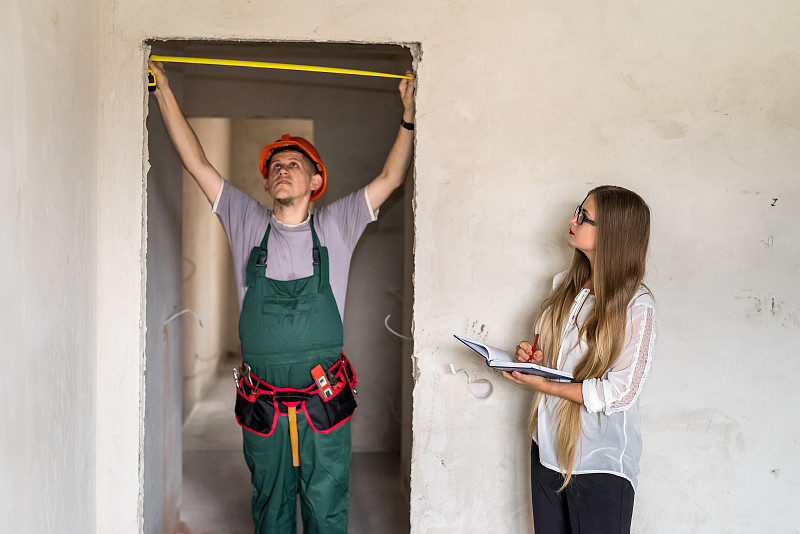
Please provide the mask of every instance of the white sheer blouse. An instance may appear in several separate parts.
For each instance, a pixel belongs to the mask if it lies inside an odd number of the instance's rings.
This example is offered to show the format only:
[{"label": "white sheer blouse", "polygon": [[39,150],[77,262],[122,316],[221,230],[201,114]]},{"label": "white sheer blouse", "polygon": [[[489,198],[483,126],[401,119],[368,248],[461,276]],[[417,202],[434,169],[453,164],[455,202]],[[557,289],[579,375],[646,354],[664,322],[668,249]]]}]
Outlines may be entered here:
[{"label": "white sheer blouse", "polygon": [[[647,289],[642,286],[629,304],[624,346],[618,359],[601,378],[585,380],[582,384],[584,403],[582,411],[583,431],[573,467],[573,474],[596,473],[608,473],[627,478],[636,489],[642,445],[638,400],[652,361],[656,341],[657,325],[653,298]],[[582,358],[586,346],[578,337],[579,330],[594,305],[594,296],[584,289],[576,296],[562,340],[557,365],[559,369],[572,372]],[[542,466],[559,471],[556,455],[556,424],[553,413],[559,398],[547,395],[540,400],[538,425],[532,437],[539,447]],[[554,278],[555,287],[566,273],[561,273]]]}]

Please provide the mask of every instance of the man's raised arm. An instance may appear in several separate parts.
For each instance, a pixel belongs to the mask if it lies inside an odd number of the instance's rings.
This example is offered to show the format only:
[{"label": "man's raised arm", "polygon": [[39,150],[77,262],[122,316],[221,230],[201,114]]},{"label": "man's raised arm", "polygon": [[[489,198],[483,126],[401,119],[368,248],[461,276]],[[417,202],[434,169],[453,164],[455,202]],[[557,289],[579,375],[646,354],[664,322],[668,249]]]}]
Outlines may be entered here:
[{"label": "man's raised arm", "polygon": [[223,180],[219,173],[208,161],[197,137],[182,112],[173,93],[169,87],[168,78],[161,63],[150,61],[148,66],[156,76],[156,89],[153,94],[156,98],[170,139],[184,167],[193,177],[202,190],[209,202],[213,204],[221,187]]},{"label": "man's raised arm", "polygon": [[[405,127],[409,124],[412,129],[415,116],[414,89],[414,79],[402,79],[399,85],[399,90],[404,107],[403,124],[399,128],[398,134],[380,174],[367,185],[367,193],[372,207],[375,211],[380,207],[396,188],[402,184],[407,172],[411,160],[414,131]],[[407,71],[406,76],[413,76],[412,71]]]}]

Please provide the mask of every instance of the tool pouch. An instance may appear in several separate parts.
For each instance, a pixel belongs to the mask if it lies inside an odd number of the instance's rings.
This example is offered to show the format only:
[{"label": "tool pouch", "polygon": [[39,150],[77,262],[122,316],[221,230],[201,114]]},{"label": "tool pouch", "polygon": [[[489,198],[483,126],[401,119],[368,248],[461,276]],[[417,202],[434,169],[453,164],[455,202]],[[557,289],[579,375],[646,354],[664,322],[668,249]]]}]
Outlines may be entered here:
[{"label": "tool pouch", "polygon": [[354,389],[357,383],[355,372],[343,353],[342,357],[327,371],[337,378],[339,383],[333,390],[333,395],[324,400],[315,383],[305,389],[278,388],[259,379],[251,373],[252,386],[246,376],[240,376],[237,381],[237,396],[235,406],[235,415],[239,425],[250,431],[263,436],[271,436],[276,427],[278,416],[288,416],[287,405],[295,406],[298,412],[303,412],[311,428],[318,433],[323,434],[329,433],[349,419],[356,408]]},{"label": "tool pouch", "polygon": [[356,376],[349,361],[343,354],[342,358],[328,371],[337,378],[339,385],[333,388],[333,395],[325,399],[314,384],[312,394],[304,404],[305,413],[310,426],[318,433],[323,434],[330,432],[349,419],[357,406],[353,389],[356,384]]}]

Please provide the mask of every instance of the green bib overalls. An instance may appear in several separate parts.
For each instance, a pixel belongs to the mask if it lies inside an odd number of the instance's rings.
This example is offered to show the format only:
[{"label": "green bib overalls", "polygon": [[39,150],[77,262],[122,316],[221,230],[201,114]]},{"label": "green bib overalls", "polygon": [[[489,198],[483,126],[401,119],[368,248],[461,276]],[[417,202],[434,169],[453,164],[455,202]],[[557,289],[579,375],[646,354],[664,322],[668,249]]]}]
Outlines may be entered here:
[{"label": "green bib overalls", "polygon": [[[315,231],[313,217],[309,220],[313,243],[313,276],[285,282],[265,277],[269,225],[259,247],[254,248],[246,269],[247,290],[238,324],[244,361],[258,378],[279,388],[305,388],[314,382],[309,371],[318,364],[327,369],[339,359],[343,343],[343,325],[329,282],[329,263],[327,249],[321,246]],[[266,437],[243,428],[243,447],[253,486],[252,511],[257,533],[286,534],[296,532],[296,497],[299,492],[305,533],[347,533],[347,523],[351,444],[350,422],[346,421],[326,434],[317,433],[309,425],[305,417],[297,417],[299,467],[293,466],[288,417],[279,415],[273,432]]]}]

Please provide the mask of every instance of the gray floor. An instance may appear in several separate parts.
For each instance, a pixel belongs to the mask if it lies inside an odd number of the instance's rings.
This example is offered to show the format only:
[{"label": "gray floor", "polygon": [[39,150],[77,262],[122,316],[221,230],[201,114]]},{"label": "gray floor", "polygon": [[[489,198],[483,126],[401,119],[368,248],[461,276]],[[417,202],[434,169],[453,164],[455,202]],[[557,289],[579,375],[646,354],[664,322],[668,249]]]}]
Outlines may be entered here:
[{"label": "gray floor", "polygon": [[[241,431],[233,416],[233,382],[229,372],[221,373],[216,384],[186,420],[183,431],[183,486],[180,534],[241,534],[254,532],[250,511],[251,487],[249,481],[249,473],[241,452]],[[398,453],[389,452],[353,453],[348,533],[354,534],[397,534],[409,532],[408,496],[403,486]]]}]

